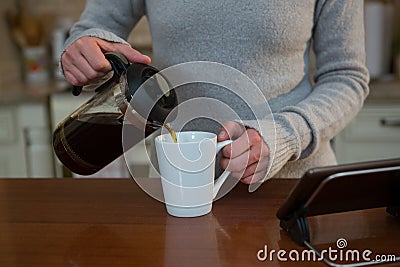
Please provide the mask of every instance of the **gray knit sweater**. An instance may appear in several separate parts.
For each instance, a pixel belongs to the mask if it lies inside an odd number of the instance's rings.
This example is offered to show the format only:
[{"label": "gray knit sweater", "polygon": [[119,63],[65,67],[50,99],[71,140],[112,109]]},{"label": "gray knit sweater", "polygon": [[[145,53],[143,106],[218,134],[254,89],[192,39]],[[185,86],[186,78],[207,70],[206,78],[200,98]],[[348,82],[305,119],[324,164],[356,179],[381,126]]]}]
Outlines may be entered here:
[{"label": "gray knit sweater", "polygon": [[[250,77],[262,91],[272,109],[276,130],[276,145],[268,177],[299,177],[310,167],[336,164],[335,156],[330,146],[330,140],[352,120],[360,109],[369,91],[368,85],[369,77],[365,64],[363,14],[363,0],[246,0],[242,1],[222,0],[113,0],[88,0],[86,8],[80,19],[71,30],[71,35],[66,43],[66,47],[82,36],[94,36],[115,42],[124,42],[138,20],[144,15],[148,17],[153,43],[153,65],[161,69],[178,63],[198,60],[218,62],[234,67]],[[194,87],[192,92],[182,92],[182,99],[203,94],[210,97],[220,98],[222,93],[215,90],[204,90]],[[309,54],[312,49],[315,54],[315,72],[311,73]],[[247,120],[245,124],[260,130],[254,120]]]}]

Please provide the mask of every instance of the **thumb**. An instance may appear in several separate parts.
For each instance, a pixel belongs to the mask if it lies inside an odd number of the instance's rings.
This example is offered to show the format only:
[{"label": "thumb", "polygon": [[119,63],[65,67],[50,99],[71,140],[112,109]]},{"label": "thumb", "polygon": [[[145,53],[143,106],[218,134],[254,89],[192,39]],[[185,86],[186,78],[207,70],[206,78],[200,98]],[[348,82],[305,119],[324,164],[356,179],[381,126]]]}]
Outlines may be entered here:
[{"label": "thumb", "polygon": [[106,52],[118,52],[122,54],[131,62],[138,63],[149,64],[151,63],[151,59],[149,56],[145,55],[134,49],[130,46],[127,44],[119,43],[115,43],[104,41],[102,40],[99,44],[102,50]]},{"label": "thumb", "polygon": [[224,141],[230,139],[235,139],[242,135],[245,131],[246,130],[244,126],[243,125],[233,121],[230,121],[223,123],[222,128],[217,138],[219,142]]}]

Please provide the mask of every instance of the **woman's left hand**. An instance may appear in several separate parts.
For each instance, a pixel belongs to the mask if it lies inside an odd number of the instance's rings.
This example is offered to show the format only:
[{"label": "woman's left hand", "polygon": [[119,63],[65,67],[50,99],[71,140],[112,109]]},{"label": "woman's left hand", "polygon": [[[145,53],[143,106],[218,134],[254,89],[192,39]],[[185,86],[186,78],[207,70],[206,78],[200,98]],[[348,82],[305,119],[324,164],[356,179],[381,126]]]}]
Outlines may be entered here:
[{"label": "woman's left hand", "polygon": [[269,149],[258,132],[252,128],[247,128],[237,122],[229,121],[224,123],[221,131],[218,135],[218,141],[220,142],[230,139],[234,140],[231,144],[224,147],[222,151],[222,157],[220,161],[220,166],[224,169],[231,171],[232,176],[239,179],[244,183],[248,184],[256,182],[263,179],[265,177],[269,163]]}]

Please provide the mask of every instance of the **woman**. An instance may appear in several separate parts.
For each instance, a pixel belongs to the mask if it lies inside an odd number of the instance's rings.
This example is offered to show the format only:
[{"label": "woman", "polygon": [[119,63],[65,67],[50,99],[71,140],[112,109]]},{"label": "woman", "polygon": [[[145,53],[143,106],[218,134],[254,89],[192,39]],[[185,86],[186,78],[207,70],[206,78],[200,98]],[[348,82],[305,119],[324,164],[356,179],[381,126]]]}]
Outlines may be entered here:
[{"label": "woman", "polygon": [[[258,86],[267,100],[273,113],[276,130],[276,144],[269,144],[268,138],[261,136],[258,124],[253,120],[246,121],[245,125],[232,121],[225,122],[218,136],[219,141],[228,139],[228,134],[236,141],[224,148],[220,166],[232,170],[232,175],[247,184],[271,177],[299,177],[311,167],[336,164],[335,156],[330,146],[330,140],[352,120],[360,109],[369,91],[368,85],[369,77],[365,64],[363,14],[363,0],[273,0],[253,1],[212,0],[196,1],[174,0],[118,0],[111,2],[104,0],[89,0],[80,20],[73,27],[61,60],[65,76],[72,85],[85,85],[108,72],[111,68],[103,53],[109,51],[121,52],[132,62],[150,63],[151,59],[132,48],[125,40],[137,21],[145,14],[148,18],[153,44],[152,64],[161,69],[179,63],[196,60],[219,62],[238,69],[252,79]],[[312,49],[315,54],[315,71],[313,79],[309,54]],[[275,149],[274,157],[269,156],[273,145]],[[215,93],[208,93],[208,97],[217,97]]]}]

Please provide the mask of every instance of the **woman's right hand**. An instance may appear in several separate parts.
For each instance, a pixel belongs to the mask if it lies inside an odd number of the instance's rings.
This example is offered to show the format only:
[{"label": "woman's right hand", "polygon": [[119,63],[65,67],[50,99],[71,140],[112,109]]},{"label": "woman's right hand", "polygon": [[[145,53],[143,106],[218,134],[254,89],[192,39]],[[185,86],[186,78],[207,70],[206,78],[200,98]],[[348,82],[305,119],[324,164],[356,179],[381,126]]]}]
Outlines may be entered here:
[{"label": "woman's right hand", "polygon": [[84,86],[94,81],[108,73],[111,69],[111,65],[104,55],[105,52],[118,52],[122,54],[131,62],[150,64],[151,60],[148,56],[142,54],[128,45],[120,43],[110,42],[104,40],[96,37],[90,37],[86,36],[81,38],[76,41],[66,49],[61,58],[61,62],[64,74],[68,82],[75,86]]}]

